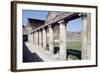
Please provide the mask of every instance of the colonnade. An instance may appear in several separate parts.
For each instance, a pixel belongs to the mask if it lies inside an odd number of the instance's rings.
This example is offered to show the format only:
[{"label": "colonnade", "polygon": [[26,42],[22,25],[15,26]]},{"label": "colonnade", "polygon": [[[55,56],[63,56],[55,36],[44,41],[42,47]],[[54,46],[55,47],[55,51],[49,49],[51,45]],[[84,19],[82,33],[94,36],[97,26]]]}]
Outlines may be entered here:
[{"label": "colonnade", "polygon": [[[30,41],[34,44],[34,48],[41,49],[43,49],[45,51],[49,51],[49,53],[47,54],[51,55],[49,56],[54,55],[54,36],[53,25],[55,24],[48,24],[50,25],[42,26],[40,27],[35,30],[30,34],[29,33],[29,41]],[[82,49],[81,56],[82,54],[82,59],[89,59],[90,57],[90,53],[91,55],[90,51],[90,47],[88,46],[91,46],[87,44],[90,43],[91,38],[90,40],[89,37],[90,39],[90,29],[87,27],[90,27],[90,23],[89,20],[90,22],[88,15],[86,15],[84,16],[83,14],[82,19]],[[60,35],[59,42],[59,60],[67,60],[67,38],[68,40],[67,36],[66,32],[67,33],[66,29],[67,31],[67,25],[68,21],[66,19],[66,21],[62,19],[63,20],[58,20],[60,21],[56,22],[59,26],[59,32],[60,30],[59,37]],[[49,40],[48,45],[49,50],[46,50],[47,46],[47,39]],[[47,37],[47,33],[49,34],[48,39]],[[47,32],[47,28],[49,31],[50,32]],[[32,39],[30,39],[31,36]]]}]

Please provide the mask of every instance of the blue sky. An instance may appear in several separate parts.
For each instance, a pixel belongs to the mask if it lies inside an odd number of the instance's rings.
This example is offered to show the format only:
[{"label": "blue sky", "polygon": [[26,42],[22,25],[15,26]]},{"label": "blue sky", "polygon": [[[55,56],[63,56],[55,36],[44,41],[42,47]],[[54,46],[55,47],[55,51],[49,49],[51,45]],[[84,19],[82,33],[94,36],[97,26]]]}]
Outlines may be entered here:
[{"label": "blue sky", "polygon": [[81,31],[82,23],[82,19],[80,18],[75,19],[73,20],[68,22],[67,26],[67,30],[73,32],[77,31]]},{"label": "blue sky", "polygon": [[35,11],[31,10],[23,10],[22,17],[22,24],[25,25],[26,25],[28,18],[39,19],[45,20],[48,14],[48,11],[37,11],[33,10]]},{"label": "blue sky", "polygon": [[[26,25],[28,17],[29,18],[38,19],[45,20],[48,14],[48,11],[39,11],[27,10],[23,10],[22,17],[22,24],[25,25]],[[73,32],[77,31],[81,31],[81,22],[82,24],[81,18],[79,18],[68,22],[67,27],[67,31]]]}]

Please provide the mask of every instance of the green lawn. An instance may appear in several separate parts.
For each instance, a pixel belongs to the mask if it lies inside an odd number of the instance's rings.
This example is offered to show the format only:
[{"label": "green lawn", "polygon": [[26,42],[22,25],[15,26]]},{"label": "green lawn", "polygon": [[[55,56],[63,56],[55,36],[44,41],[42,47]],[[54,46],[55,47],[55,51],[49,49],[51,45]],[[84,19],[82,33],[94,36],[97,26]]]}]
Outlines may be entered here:
[{"label": "green lawn", "polygon": [[[82,52],[81,51],[81,43],[82,45],[81,41],[67,41],[67,44],[66,49],[71,50],[69,51],[74,50]],[[70,55],[72,54],[68,55],[68,59],[69,58],[73,60],[81,60],[75,55]],[[55,42],[57,43],[54,43],[54,47],[59,47],[59,43]],[[76,51],[71,51],[74,53]],[[78,53],[77,52],[77,54],[78,54]],[[79,54],[79,56],[80,56],[80,55]]]},{"label": "green lawn", "polygon": [[80,52],[81,48],[81,41],[68,41],[67,44],[67,49],[70,49],[79,50]]},{"label": "green lawn", "polygon": [[[80,50],[81,48],[81,41],[68,41],[67,43],[67,47],[65,48],[69,49]],[[54,43],[55,48],[56,47],[59,47],[59,43]]]}]

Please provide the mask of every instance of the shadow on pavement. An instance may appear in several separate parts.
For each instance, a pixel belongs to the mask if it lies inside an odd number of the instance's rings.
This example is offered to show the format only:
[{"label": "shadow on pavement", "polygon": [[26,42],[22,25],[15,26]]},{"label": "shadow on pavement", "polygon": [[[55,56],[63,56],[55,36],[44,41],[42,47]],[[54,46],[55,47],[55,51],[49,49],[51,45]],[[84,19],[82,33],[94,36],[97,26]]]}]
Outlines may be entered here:
[{"label": "shadow on pavement", "polygon": [[29,62],[43,62],[43,60],[35,53],[31,53],[28,49],[28,48],[25,44],[24,42],[23,44],[23,61],[24,63]]}]

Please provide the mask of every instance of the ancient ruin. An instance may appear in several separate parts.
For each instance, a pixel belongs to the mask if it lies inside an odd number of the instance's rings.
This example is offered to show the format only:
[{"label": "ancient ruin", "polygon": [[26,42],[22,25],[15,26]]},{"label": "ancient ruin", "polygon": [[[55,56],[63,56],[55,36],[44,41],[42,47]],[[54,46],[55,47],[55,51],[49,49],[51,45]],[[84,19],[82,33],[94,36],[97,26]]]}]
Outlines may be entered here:
[{"label": "ancient ruin", "polygon": [[[63,61],[68,60],[67,47],[66,49],[67,44],[68,36],[66,31],[67,23],[72,20],[79,18],[82,18],[82,33],[81,31],[82,37],[82,43],[81,54],[81,58],[82,60],[86,59],[90,59],[91,57],[91,46],[90,48],[91,42],[91,30],[90,25],[91,27],[90,18],[91,18],[89,13],[81,13],[65,12],[60,12],[52,11],[50,12],[49,13],[46,19],[47,20],[43,20],[31,19],[29,17],[27,24],[27,25],[24,30],[26,29],[28,31],[26,31],[27,33],[24,32],[23,36],[24,35],[28,34],[27,35],[28,41],[27,39],[26,45],[30,48],[31,51],[38,50],[38,52],[37,52],[39,56],[44,60],[42,61]],[[57,42],[59,43],[59,47],[55,52],[54,48],[55,49],[54,43]]]}]

